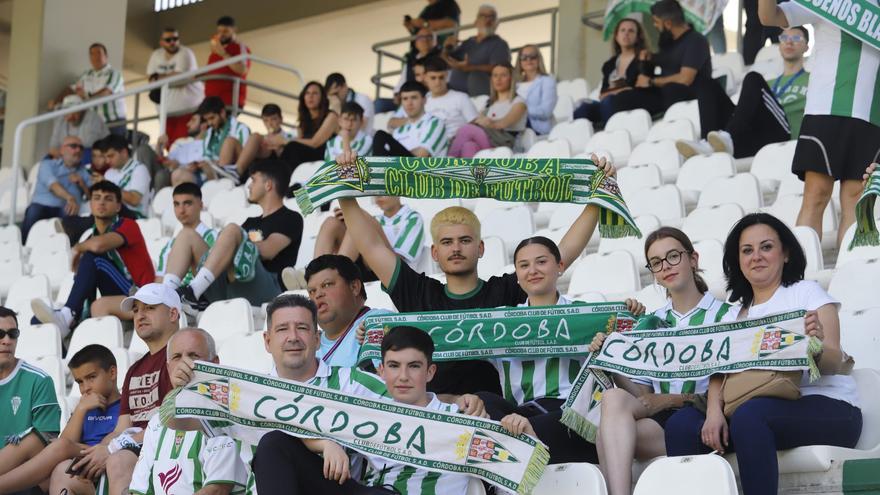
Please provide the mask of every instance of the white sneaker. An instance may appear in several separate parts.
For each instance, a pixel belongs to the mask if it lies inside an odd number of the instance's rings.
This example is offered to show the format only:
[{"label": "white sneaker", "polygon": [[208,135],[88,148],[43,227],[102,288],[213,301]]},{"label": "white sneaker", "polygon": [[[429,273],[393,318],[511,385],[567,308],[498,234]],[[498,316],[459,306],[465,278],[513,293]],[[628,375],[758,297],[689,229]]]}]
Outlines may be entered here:
[{"label": "white sneaker", "polygon": [[49,323],[54,324],[59,328],[62,340],[69,335],[73,321],[72,315],[65,311],[53,309],[51,305],[43,299],[37,298],[31,300],[31,307],[35,317],[42,323],[47,324]]},{"label": "white sneaker", "polygon": [[710,131],[707,135],[707,139],[712,149],[716,152],[726,152],[733,156],[734,147],[731,135],[726,131],[720,130],[718,131]]},{"label": "white sneaker", "polygon": [[282,280],[287,290],[303,290],[307,289],[307,284],[303,272],[293,267],[285,267],[282,272]]},{"label": "white sneaker", "polygon": [[697,155],[709,155],[714,151],[710,145],[704,140],[697,141],[685,140],[677,140],[675,144],[678,151],[686,160]]}]

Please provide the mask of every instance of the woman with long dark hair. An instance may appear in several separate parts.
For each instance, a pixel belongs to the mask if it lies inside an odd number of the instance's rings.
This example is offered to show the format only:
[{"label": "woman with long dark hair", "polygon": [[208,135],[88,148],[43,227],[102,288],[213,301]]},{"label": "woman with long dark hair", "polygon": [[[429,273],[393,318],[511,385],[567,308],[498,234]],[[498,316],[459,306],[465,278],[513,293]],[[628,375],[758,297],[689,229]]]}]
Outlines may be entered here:
[{"label": "woman with long dark hair", "polygon": [[326,142],[337,132],[338,117],[336,113],[329,109],[329,101],[325,89],[319,82],[311,81],[304,86],[299,95],[298,114],[298,135],[285,146],[281,154],[281,159],[286,162],[292,172],[300,163],[323,160]]}]

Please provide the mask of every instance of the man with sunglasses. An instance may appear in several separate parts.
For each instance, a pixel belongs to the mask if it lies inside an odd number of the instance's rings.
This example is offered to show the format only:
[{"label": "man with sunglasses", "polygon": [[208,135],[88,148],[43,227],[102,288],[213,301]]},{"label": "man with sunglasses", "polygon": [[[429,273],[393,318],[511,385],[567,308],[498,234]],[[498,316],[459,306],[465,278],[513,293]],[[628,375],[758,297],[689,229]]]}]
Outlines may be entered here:
[{"label": "man with sunglasses", "polygon": [[0,474],[5,474],[39,453],[52,439],[57,438],[60,431],[60,419],[61,411],[56,397],[54,381],[44,371],[14,356],[20,334],[16,313],[8,308],[0,306],[0,419]]},{"label": "man with sunglasses", "polygon": [[90,174],[82,164],[83,145],[79,137],[73,136],[67,136],[61,142],[59,158],[48,158],[41,161],[36,184],[31,203],[27,208],[22,226],[22,237],[25,242],[31,228],[37,221],[44,219],[78,216],[82,199],[88,192],[91,181]]},{"label": "man with sunglasses", "polygon": [[[198,68],[197,60],[192,50],[180,43],[180,35],[174,27],[167,27],[163,29],[159,41],[160,47],[152,53],[147,66],[147,73],[151,82],[156,81],[193,70]],[[166,121],[167,150],[176,139],[187,136],[187,122],[204,97],[204,84],[199,81],[194,81],[184,85],[173,85],[168,87],[166,107],[168,112],[168,117]],[[159,103],[158,90],[149,95],[154,102]]]}]

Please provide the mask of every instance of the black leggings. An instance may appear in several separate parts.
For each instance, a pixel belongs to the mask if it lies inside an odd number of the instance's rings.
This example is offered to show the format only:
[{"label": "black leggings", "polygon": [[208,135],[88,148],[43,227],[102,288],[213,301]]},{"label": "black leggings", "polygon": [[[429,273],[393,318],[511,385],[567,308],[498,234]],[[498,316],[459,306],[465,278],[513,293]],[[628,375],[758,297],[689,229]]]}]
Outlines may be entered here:
[{"label": "black leggings", "polygon": [[325,146],[315,148],[295,141],[290,141],[283,149],[280,157],[288,166],[291,172],[302,163],[314,161],[319,161],[324,159]]},{"label": "black leggings", "polygon": [[253,467],[258,493],[265,495],[385,495],[396,493],[383,488],[375,488],[362,485],[351,479],[340,485],[338,482],[326,479],[323,474],[323,460],[319,455],[312,452],[304,445],[300,439],[279,431],[272,431],[263,436],[258,445],[253,462]]},{"label": "black leggings", "polygon": [[753,156],[764,146],[771,143],[786,141],[791,139],[790,127],[783,109],[764,79],[759,73],[751,72],[744,77],[740,98],[732,116],[726,127],[734,142],[734,157],[739,158]]},{"label": "black leggings", "polygon": [[373,139],[372,154],[374,156],[405,156],[410,157],[414,155],[411,152],[401,144],[389,133],[380,130],[376,132]]},{"label": "black leggings", "polygon": [[745,0],[742,5],[746,15],[745,30],[743,37],[743,60],[745,65],[751,65],[754,63],[756,56],[768,38],[775,44],[778,43],[778,37],[782,30],[777,27],[766,27],[761,24],[758,14],[758,0]]}]

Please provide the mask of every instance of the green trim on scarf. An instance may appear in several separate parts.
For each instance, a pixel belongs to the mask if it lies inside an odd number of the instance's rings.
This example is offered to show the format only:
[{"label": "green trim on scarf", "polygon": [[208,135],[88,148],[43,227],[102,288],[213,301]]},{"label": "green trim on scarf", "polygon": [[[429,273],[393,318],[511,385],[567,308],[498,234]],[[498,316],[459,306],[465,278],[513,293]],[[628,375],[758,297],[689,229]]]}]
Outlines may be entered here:
[{"label": "green trim on scarf", "polygon": [[853,239],[848,248],[850,250],[856,247],[865,246],[876,246],[880,245],[880,235],[878,231],[874,214],[875,205],[877,197],[880,193],[880,167],[871,174],[866,183],[865,188],[855,207],[856,224],[856,228]]},{"label": "green trim on scarf", "polygon": [[[845,11],[846,17],[842,21],[839,16],[841,12],[840,2],[823,2],[817,7],[814,0],[791,0],[793,2],[815,14],[865,45],[880,51],[880,25],[877,21],[880,16],[880,7],[875,6],[865,0],[848,0],[852,3],[849,11]],[[827,10],[836,5],[838,9],[835,13]]]}]

